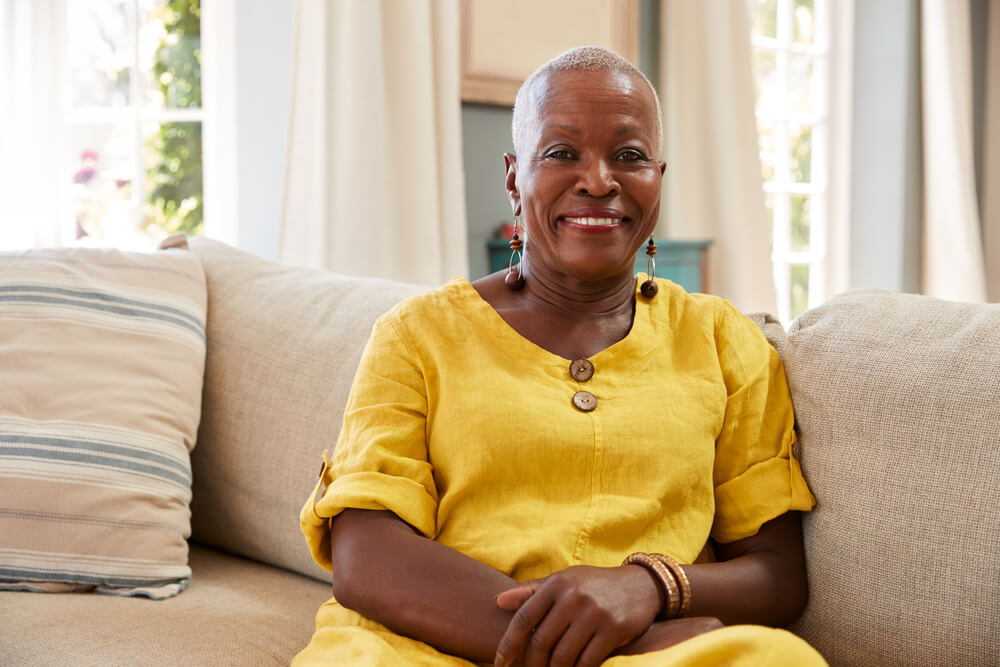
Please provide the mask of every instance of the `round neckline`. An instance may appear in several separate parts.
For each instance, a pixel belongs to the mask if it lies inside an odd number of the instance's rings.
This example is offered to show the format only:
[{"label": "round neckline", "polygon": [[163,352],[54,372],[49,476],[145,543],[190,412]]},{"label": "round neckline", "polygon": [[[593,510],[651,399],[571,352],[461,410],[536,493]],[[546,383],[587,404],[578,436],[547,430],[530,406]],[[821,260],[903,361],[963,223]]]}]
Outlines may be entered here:
[{"label": "round neckline", "polygon": [[[508,342],[522,353],[545,358],[546,361],[562,366],[566,366],[577,359],[569,359],[553,352],[526,338],[509,324],[490,303],[483,298],[468,279],[460,277],[455,279],[461,295],[474,313],[482,314],[482,318],[474,318],[474,320],[486,324],[485,328],[488,334],[495,339]],[[633,296],[635,306],[632,324],[625,337],[591,356],[586,358],[596,365],[603,359],[618,357],[634,358],[643,357],[652,350],[653,338],[650,334],[650,311],[651,301],[641,295],[640,288],[644,274],[638,273]],[[661,289],[659,295],[664,295],[665,290]]]}]

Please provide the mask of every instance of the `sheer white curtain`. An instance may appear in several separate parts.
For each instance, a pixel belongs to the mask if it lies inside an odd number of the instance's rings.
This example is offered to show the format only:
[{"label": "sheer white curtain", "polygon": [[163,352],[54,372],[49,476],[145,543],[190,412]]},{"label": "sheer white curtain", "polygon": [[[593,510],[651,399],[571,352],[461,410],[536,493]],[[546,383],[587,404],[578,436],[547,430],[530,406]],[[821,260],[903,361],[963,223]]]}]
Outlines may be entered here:
[{"label": "sheer white curtain", "polygon": [[64,211],[60,210],[60,199],[55,190],[71,175],[64,168],[65,126],[63,120],[64,96],[65,0],[0,0],[0,146],[0,250],[56,245],[62,241]]},{"label": "sheer white curtain", "polygon": [[369,0],[299,1],[297,5],[291,120],[279,259],[287,262],[325,268],[348,274],[383,277],[425,284],[437,284],[468,271],[463,171],[461,150],[459,0]]},{"label": "sheer white curtain", "polygon": [[714,240],[708,267],[711,291],[730,300],[744,311],[777,311],[754,112],[754,96],[751,66],[751,44],[748,9],[745,0],[661,0],[661,90],[664,113],[664,138],[667,167],[662,205],[666,213],[666,235],[672,238],[709,238]]},{"label": "sheer white curtain", "polygon": [[982,236],[977,200],[973,139],[973,93],[970,10],[969,2],[949,0],[921,0],[921,43],[924,213],[923,238],[922,289],[925,294],[958,301],[985,301],[986,293]]}]

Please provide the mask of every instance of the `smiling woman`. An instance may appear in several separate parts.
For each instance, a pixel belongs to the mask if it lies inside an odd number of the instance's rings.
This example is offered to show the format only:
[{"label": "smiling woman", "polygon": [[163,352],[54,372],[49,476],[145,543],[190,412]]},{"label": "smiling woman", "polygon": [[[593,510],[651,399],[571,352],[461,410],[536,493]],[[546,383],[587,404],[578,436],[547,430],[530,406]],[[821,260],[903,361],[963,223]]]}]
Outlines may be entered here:
[{"label": "smiling woman", "polygon": [[584,46],[556,58],[530,77],[520,91],[512,128],[518,155],[505,154],[505,188],[515,215],[522,216],[527,236],[511,244],[525,253],[521,268],[498,271],[473,283],[460,279],[400,304],[377,322],[358,371],[335,452],[301,513],[302,528],[316,561],[333,572],[333,598],[318,611],[314,636],[295,664],[343,664],[359,656],[378,664],[468,665],[470,661],[536,665],[695,665],[745,660],[749,664],[824,664],[816,652],[789,632],[741,623],[787,624],[803,609],[806,591],[799,515],[814,505],[792,450],[794,417],[781,362],[756,326],[721,298],[689,294],[670,281],[654,279],[659,290],[639,290],[633,259],[657,223],[662,176],[658,103],[650,84],[626,61],[604,49]]}]

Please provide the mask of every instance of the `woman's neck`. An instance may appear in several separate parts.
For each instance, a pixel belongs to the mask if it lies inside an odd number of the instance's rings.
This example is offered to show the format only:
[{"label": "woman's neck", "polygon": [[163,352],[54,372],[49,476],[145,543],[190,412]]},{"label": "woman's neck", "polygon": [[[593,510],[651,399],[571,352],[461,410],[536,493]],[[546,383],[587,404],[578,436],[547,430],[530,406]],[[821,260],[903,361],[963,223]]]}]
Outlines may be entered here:
[{"label": "woman's neck", "polygon": [[529,300],[531,307],[547,311],[556,316],[571,317],[575,315],[598,316],[617,316],[632,313],[634,305],[635,277],[630,271],[596,282],[582,282],[562,274],[551,272],[542,267],[534,267],[526,261],[525,286],[521,294]]}]

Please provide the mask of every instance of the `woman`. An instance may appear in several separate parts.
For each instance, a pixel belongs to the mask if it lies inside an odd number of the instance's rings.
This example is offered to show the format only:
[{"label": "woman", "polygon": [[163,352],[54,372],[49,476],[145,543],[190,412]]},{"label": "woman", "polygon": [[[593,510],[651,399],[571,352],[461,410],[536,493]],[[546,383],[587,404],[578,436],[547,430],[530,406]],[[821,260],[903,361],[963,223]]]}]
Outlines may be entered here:
[{"label": "woman", "polygon": [[522,216],[527,240],[521,265],[471,283],[460,279],[397,306],[377,322],[358,371],[335,452],[302,514],[303,529],[317,562],[333,572],[333,599],[318,611],[315,637],[296,659],[298,664],[398,664],[467,665],[469,661],[536,665],[721,664],[745,658],[749,664],[824,664],[816,652],[788,632],[738,623],[787,624],[799,614],[807,597],[798,511],[814,504],[793,454],[793,413],[780,360],[754,325],[721,298],[688,294],[667,280],[641,286],[633,273],[633,258],[657,224],[662,174],[659,102],[647,80],[623,58],[603,49],[584,47],[560,55],[531,76],[518,94],[513,126],[516,155],[505,154],[507,191],[515,216]]}]

